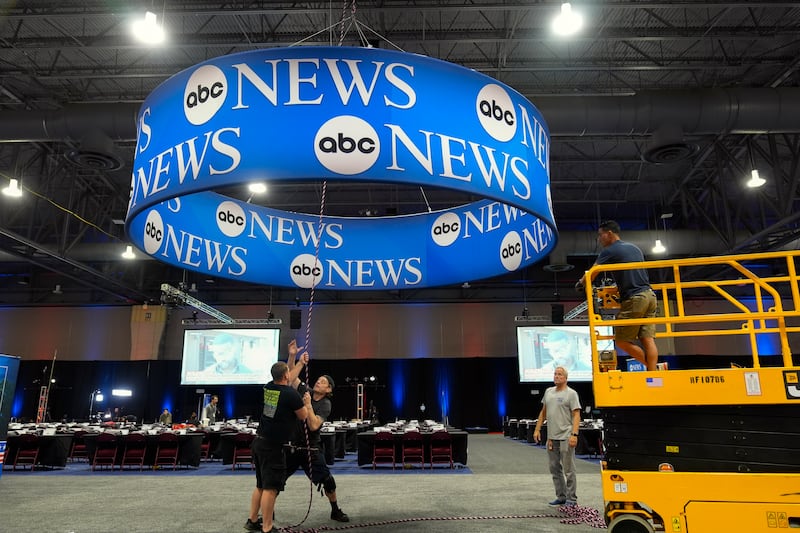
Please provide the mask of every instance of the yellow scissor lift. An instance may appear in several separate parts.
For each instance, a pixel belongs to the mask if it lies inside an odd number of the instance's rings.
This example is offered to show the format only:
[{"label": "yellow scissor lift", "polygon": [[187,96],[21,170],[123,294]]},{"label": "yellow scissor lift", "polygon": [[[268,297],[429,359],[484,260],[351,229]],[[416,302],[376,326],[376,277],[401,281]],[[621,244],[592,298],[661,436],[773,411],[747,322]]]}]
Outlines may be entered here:
[{"label": "yellow scissor lift", "polygon": [[[605,520],[611,533],[648,533],[658,531],[686,533],[745,532],[776,532],[800,527],[800,367],[793,365],[790,341],[800,350],[800,294],[797,272],[800,251],[768,253],[594,266],[587,274],[601,279],[624,269],[647,268],[652,280],[659,274],[670,282],[653,284],[661,311],[655,319],[615,320],[608,310],[619,305],[608,287],[592,293],[591,283],[585,283],[593,351],[595,405],[602,410],[605,454],[602,469]],[[656,323],[657,338],[703,337],[707,341],[733,335],[748,344],[753,361],[734,365],[723,356],[726,367],[684,370],[619,372],[614,351],[598,353],[598,342],[611,338],[598,333],[600,326]],[[777,336],[781,353],[761,361],[758,340],[761,335]],[[714,295],[718,312],[698,314],[691,300]],[[764,263],[770,263],[777,275],[761,276],[756,274]],[[688,364],[679,366],[691,367],[691,354],[678,354]]]}]

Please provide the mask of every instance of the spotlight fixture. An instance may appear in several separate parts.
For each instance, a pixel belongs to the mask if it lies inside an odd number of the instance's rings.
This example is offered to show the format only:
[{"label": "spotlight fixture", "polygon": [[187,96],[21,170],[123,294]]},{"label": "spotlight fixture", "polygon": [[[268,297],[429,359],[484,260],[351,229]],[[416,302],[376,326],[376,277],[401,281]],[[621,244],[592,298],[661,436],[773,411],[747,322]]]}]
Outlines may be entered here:
[{"label": "spotlight fixture", "polygon": [[747,188],[760,188],[766,183],[765,179],[760,177],[758,169],[752,169],[751,174],[751,178],[746,182]]},{"label": "spotlight fixture", "polygon": [[133,23],[133,34],[138,40],[146,44],[153,45],[162,43],[165,39],[165,33],[162,25],[158,23],[156,14],[147,10],[143,19],[139,19]]},{"label": "spotlight fixture", "polygon": [[568,36],[575,34],[582,28],[583,23],[583,19],[581,15],[573,11],[570,3],[566,2],[561,5],[560,14],[553,19],[552,28],[557,35]]},{"label": "spotlight fixture", "polygon": [[652,251],[655,254],[661,254],[666,252],[666,247],[665,247],[660,239],[656,239],[655,241],[655,245],[653,246]]},{"label": "spotlight fixture", "polygon": [[262,182],[253,182],[248,185],[248,189],[251,193],[258,194],[263,194],[267,192],[267,185]]},{"label": "spotlight fixture", "polygon": [[11,178],[9,182],[8,186],[2,189],[2,193],[7,196],[16,198],[22,196],[22,191],[20,187],[17,179]]},{"label": "spotlight fixture", "polygon": [[120,255],[124,258],[129,260],[134,259],[136,257],[133,251],[133,249],[131,245],[127,245],[125,251]]},{"label": "spotlight fixture", "polygon": [[766,180],[759,176],[759,172],[756,167],[755,160],[753,153],[753,145],[752,140],[748,139],[747,148],[747,153],[750,166],[751,170],[751,175],[750,179],[746,183],[747,188],[758,188],[763,186],[766,182]]}]

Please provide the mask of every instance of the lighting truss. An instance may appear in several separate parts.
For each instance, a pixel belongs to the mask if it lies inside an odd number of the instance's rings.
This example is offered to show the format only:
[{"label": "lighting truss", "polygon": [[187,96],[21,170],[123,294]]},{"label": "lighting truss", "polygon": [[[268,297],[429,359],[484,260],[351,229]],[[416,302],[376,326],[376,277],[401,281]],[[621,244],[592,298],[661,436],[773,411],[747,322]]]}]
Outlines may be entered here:
[{"label": "lighting truss", "polygon": [[204,313],[217,319],[222,323],[227,324],[233,324],[235,320],[222,312],[193,297],[187,293],[163,282],[161,286],[162,296],[172,303],[179,305],[181,304],[190,306]]},{"label": "lighting truss", "polygon": [[264,319],[233,319],[233,322],[225,322],[214,319],[203,319],[185,318],[181,321],[182,325],[203,326],[216,326],[225,324],[237,326],[262,326],[266,325],[273,326],[282,324],[282,319],[278,318]]},{"label": "lighting truss", "polygon": [[549,322],[550,318],[543,315],[519,315],[514,317],[514,322]]},{"label": "lighting truss", "polygon": [[588,315],[579,315],[588,309],[588,302],[585,301],[580,303],[575,307],[564,314],[564,321],[571,320],[588,320]]}]

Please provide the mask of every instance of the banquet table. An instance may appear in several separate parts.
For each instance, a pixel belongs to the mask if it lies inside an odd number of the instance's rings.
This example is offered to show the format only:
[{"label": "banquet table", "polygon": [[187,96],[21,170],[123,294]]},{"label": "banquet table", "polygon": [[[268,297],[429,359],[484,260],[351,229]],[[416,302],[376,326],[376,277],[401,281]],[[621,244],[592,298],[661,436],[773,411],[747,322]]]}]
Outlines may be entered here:
[{"label": "banquet table", "polygon": [[[65,467],[71,448],[73,437],[72,433],[57,433],[53,435],[41,435],[38,437],[39,447],[39,453],[36,465],[51,468],[61,468]],[[9,433],[7,439],[7,443],[6,456],[4,460],[4,466],[9,467],[13,465],[17,452],[17,447],[18,435]]]},{"label": "banquet table", "polygon": [[[466,466],[467,462],[467,444],[468,434],[465,430],[451,429],[447,429],[448,433],[452,436],[453,462]],[[357,434],[358,444],[358,465],[372,465],[375,431],[366,431]],[[400,463],[402,455],[402,440],[403,432],[393,432],[397,462]],[[422,431],[423,443],[425,451],[425,462],[429,462],[430,436],[433,432]]]},{"label": "banquet table", "polygon": [[[197,467],[200,465],[201,450],[201,446],[204,435],[202,432],[188,432],[185,434],[178,434],[178,465]],[[155,461],[156,452],[158,447],[158,434],[146,434],[146,448],[144,460],[144,465],[152,466]],[[96,445],[95,440],[99,433],[86,433],[84,436],[90,463],[94,456]],[[124,435],[119,435],[117,446],[117,464],[121,461],[124,451]]]}]

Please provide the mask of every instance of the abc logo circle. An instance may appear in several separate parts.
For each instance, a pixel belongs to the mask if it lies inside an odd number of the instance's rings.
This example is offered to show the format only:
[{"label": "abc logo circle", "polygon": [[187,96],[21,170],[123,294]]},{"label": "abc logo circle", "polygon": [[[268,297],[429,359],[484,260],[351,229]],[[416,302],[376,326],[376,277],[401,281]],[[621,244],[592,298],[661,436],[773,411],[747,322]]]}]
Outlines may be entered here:
[{"label": "abc logo circle", "polygon": [[321,126],[314,139],[314,148],[317,159],[323,166],[332,172],[344,175],[355,175],[369,170],[376,162],[380,152],[380,144],[377,133],[373,127],[363,119],[354,116],[344,115],[330,119]]},{"label": "abc logo circle", "polygon": [[490,84],[483,87],[478,94],[476,102],[476,110],[479,121],[483,128],[490,136],[498,141],[505,142],[513,138],[516,132],[517,117],[512,101],[507,91],[497,84]]},{"label": "abc logo circle", "polygon": [[522,260],[522,243],[520,235],[515,231],[510,231],[502,240],[500,248],[500,259],[504,268],[509,271],[514,271],[518,269]]},{"label": "abc logo circle", "polygon": [[243,208],[237,203],[230,201],[224,201],[216,208],[216,222],[218,227],[223,234],[229,237],[237,237],[244,231],[246,218]]},{"label": "abc logo circle", "polygon": [[219,110],[224,103],[227,92],[227,83],[223,71],[214,65],[206,65],[197,69],[190,77],[184,91],[184,112],[187,119],[192,125],[202,125],[209,121]]},{"label": "abc logo circle", "polygon": [[163,221],[159,212],[152,209],[147,216],[145,225],[143,242],[146,253],[153,255],[159,250],[164,240],[164,226]]},{"label": "abc logo circle", "polygon": [[431,228],[431,237],[436,244],[443,247],[449,246],[456,241],[460,234],[461,224],[458,215],[451,212],[443,214],[436,218]]},{"label": "abc logo circle", "polygon": [[292,280],[298,287],[305,288],[310,288],[319,284],[323,274],[322,267],[313,254],[300,254],[291,262],[290,269],[290,275]]}]

